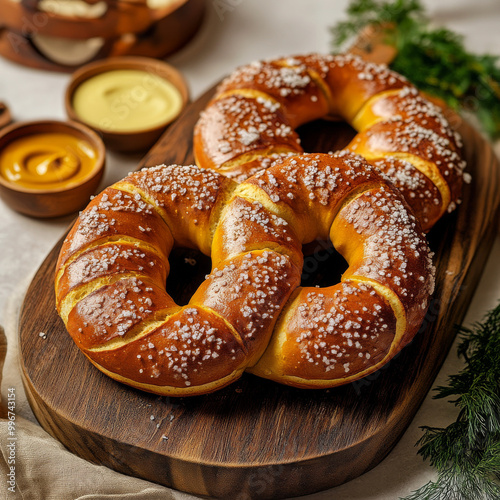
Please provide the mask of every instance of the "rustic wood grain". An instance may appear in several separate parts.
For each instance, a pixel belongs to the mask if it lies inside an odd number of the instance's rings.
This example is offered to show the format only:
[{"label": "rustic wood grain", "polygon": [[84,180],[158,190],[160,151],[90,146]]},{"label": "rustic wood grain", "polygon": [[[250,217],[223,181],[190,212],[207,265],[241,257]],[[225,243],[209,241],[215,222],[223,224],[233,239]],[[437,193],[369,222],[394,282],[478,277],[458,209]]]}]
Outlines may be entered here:
[{"label": "rustic wood grain", "polygon": [[[394,446],[410,422],[431,386],[455,336],[455,326],[462,321],[484,266],[495,235],[494,219],[499,207],[500,167],[488,143],[469,124],[461,123],[460,130],[465,140],[465,151],[473,181],[465,190],[463,203],[459,210],[441,220],[429,235],[437,266],[437,287],[428,313],[417,338],[383,369],[353,384],[329,390],[301,390],[284,386],[246,374],[232,386],[210,395],[176,399],[143,393],[109,379],[92,366],[71,340],[55,311],[53,285],[54,270],[60,242],[50,253],[36,275],[26,295],[20,322],[20,357],[26,391],[35,414],[43,427],[76,454],[119,471],[189,492],[231,499],[278,498],[301,495],[330,488],[354,478],[378,464]],[[175,163],[192,164],[192,127],[212,94],[212,89],[190,106],[144,159],[140,166]],[[192,252],[177,252],[167,287],[180,303],[185,303],[210,266],[210,260]],[[345,145],[355,132],[343,123],[321,121],[302,127],[300,131],[306,151],[329,151]],[[305,262],[303,280],[309,284],[327,285],[337,281],[345,266],[338,254],[319,244]],[[184,261],[185,256],[196,259],[194,267]],[[46,339],[39,336],[40,330],[46,333]]]}]

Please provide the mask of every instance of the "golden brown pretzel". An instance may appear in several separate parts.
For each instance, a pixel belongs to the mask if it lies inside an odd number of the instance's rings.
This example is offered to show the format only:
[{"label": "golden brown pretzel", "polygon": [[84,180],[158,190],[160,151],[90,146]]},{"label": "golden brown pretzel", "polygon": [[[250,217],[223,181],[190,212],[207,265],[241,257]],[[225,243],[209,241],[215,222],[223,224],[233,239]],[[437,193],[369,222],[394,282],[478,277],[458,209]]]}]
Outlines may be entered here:
[{"label": "golden brown pretzel", "polygon": [[359,57],[349,54],[336,56],[312,54],[253,63],[239,68],[219,85],[212,100],[202,114],[195,128],[194,147],[196,162],[200,167],[214,169],[240,181],[271,164],[277,156],[303,153],[295,128],[308,121],[329,116],[345,120],[359,132],[347,149],[360,154],[383,171],[401,190],[425,230],[429,230],[445,212],[453,210],[459,202],[462,182],[469,180],[469,175],[464,173],[465,163],[461,157],[461,139],[451,128],[438,107],[427,100],[403,77],[384,66],[366,62]]},{"label": "golden brown pretzel", "polygon": [[[408,212],[402,194],[360,156],[345,151],[335,155],[315,154],[280,159],[274,166],[239,184],[213,171],[191,166],[160,166],[136,172],[103,191],[84,209],[64,242],[56,267],[56,307],[75,343],[97,367],[112,378],[147,391],[178,396],[208,393],[235,381],[245,369],[280,382],[301,387],[331,387],[353,381],[379,368],[412,339],[421,324],[433,286],[433,270],[429,249],[416,218]],[[165,290],[169,253],[174,245],[196,248],[212,257],[212,270],[185,307],[177,306]],[[318,238],[329,238],[350,264],[339,285],[321,289],[300,287],[302,245]]]}]

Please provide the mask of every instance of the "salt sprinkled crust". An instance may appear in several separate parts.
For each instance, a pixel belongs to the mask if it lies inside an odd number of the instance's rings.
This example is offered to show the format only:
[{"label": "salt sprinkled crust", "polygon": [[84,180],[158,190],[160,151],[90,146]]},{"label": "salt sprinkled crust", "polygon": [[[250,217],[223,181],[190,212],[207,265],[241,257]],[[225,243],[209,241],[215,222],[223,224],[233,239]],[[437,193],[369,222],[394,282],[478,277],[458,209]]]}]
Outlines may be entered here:
[{"label": "salt sprinkled crust", "polygon": [[[327,292],[313,288],[302,289],[293,302],[287,315],[277,327],[285,331],[285,338],[281,348],[283,353],[283,365],[279,369],[288,382],[299,387],[308,387],[313,379],[318,386],[328,386],[331,379],[350,381],[350,377],[372,372],[379,363],[387,357],[395,335],[396,327],[396,318],[390,304],[368,284],[347,281],[330,288]],[[273,370],[278,371],[278,367],[264,368],[265,357],[259,369],[265,370],[271,379],[275,377]],[[284,360],[294,360],[291,363]]]},{"label": "salt sprinkled crust", "polygon": [[[463,182],[470,182],[470,175],[465,172],[461,138],[452,128],[439,108],[427,99],[403,77],[385,66],[367,62],[352,54],[330,55],[309,54],[252,63],[237,69],[219,85],[212,100],[202,114],[195,128],[194,139],[194,150],[196,162],[199,166],[216,170],[240,182],[262,169],[268,168],[272,163],[263,159],[278,155],[295,155],[303,152],[294,129],[304,123],[328,116],[344,119],[357,130],[358,134],[346,149],[361,155],[382,170],[402,191],[407,202],[421,222],[424,231],[428,231],[442,215],[453,210],[459,204]],[[419,182],[407,182],[410,170],[418,177]],[[433,205],[429,209],[427,200]]]},{"label": "salt sprinkled crust", "polygon": [[[403,197],[376,168],[357,155],[345,151],[335,155],[319,154],[277,157],[270,168],[239,184],[212,170],[204,170],[194,166],[159,166],[134,173],[100,193],[82,213],[64,242],[58,261],[56,276],[57,309],[75,343],[97,368],[116,380],[149,392],[179,396],[203,394],[225,387],[245,371],[298,387],[331,387],[352,381],[380,368],[413,338],[422,320],[433,285],[433,269],[429,249],[415,217],[407,212]],[[212,269],[186,306],[178,306],[164,289],[169,270],[168,255],[174,245],[191,246],[212,257]],[[319,237],[330,239],[350,264],[340,284],[322,289],[301,288],[302,244]]]},{"label": "salt sprinkled crust", "polygon": [[388,156],[383,158],[372,160],[371,163],[385,173],[395,186],[403,195],[406,200],[412,200],[412,208],[414,213],[419,215],[422,226],[426,228],[432,227],[437,220],[441,217],[443,204],[440,191],[432,181],[409,162],[395,157]]}]

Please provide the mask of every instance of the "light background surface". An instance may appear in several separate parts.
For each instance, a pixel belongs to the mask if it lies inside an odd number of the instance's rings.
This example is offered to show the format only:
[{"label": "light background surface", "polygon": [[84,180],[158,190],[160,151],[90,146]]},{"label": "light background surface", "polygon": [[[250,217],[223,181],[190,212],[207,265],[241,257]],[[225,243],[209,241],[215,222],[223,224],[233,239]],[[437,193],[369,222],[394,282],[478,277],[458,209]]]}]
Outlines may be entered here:
[{"label": "light background surface", "polygon": [[[188,46],[167,60],[181,70],[187,78],[193,100],[237,66],[259,59],[316,51],[328,52],[331,40],[329,28],[344,16],[347,1],[317,0],[228,0],[217,2],[207,0],[208,16],[201,30]],[[9,346],[2,387],[4,399],[8,387],[15,387],[18,397],[16,411],[19,417],[36,423],[24,396],[17,365],[17,321],[24,294],[34,274],[45,257],[69,226],[74,216],[50,220],[35,220],[13,212],[0,201],[0,323],[6,330]],[[421,435],[420,425],[446,426],[456,418],[456,409],[448,402],[432,400],[432,392],[426,399],[409,428],[396,447],[380,465],[362,476],[333,490],[304,497],[312,500],[329,499],[387,500],[404,496],[434,477],[434,472],[416,453],[415,443]],[[31,69],[0,59],[0,99],[8,104],[16,121],[31,120],[43,118],[65,119],[63,97],[70,75]],[[500,2],[493,0],[443,0],[435,3],[427,0],[425,4],[432,19],[464,35],[467,47],[475,52],[500,54]],[[486,312],[497,304],[500,297],[500,241],[498,237],[465,320],[466,325],[481,319]],[[129,157],[108,152],[106,173],[101,187],[111,184],[136,168],[141,157]],[[462,365],[452,349],[434,385],[444,384],[449,374],[456,373]],[[87,481],[89,498],[100,498],[105,492],[96,490],[91,481]],[[171,498],[188,498],[188,496],[174,493]],[[23,461],[21,448],[18,452],[18,460]],[[219,10],[223,4],[227,9]]]}]

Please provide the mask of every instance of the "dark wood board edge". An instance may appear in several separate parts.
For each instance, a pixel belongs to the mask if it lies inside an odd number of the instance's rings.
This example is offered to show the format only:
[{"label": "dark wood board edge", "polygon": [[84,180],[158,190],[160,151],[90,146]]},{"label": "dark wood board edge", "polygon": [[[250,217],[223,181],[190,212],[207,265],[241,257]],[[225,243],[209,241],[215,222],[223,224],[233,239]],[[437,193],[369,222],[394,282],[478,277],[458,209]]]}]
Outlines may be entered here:
[{"label": "dark wood board edge", "polygon": [[[99,458],[99,462],[125,473],[152,480],[185,491],[223,497],[228,497],[227,484],[241,485],[241,498],[278,498],[319,491],[345,482],[373,467],[390,451],[409,424],[429,389],[454,339],[454,324],[462,322],[494,240],[495,228],[492,223],[495,218],[495,209],[486,220],[479,220],[481,227],[476,231],[474,240],[455,246],[466,255],[464,270],[452,280],[442,280],[444,288],[440,290],[427,320],[433,331],[437,333],[443,342],[439,352],[433,354],[435,363],[425,379],[419,379],[419,397],[415,398],[416,384],[411,395],[407,393],[402,402],[406,409],[405,417],[394,423],[389,438],[382,432],[368,434],[365,439],[337,453],[335,459],[326,456],[284,463],[270,463],[260,466],[252,466],[231,463],[229,468],[220,464],[192,463],[177,460],[173,457],[159,457],[156,453],[157,468],[152,467],[149,460],[144,460],[147,467],[142,467],[143,460],[138,459],[139,468],[131,468],[121,457],[127,454],[134,456],[147,456],[152,452],[144,448],[133,449],[130,444],[114,442],[112,436],[92,435],[92,444],[97,444],[104,450],[104,456]],[[89,459],[97,458],[90,453],[89,443],[81,437],[91,435],[88,430],[83,429],[65,415],[59,414],[37,395],[36,384],[30,377],[20,349],[22,370],[29,399],[42,425],[74,452]],[[494,188],[498,183],[498,164],[493,156],[490,160],[494,170],[488,173],[497,179],[484,189],[485,196],[479,201],[485,206],[498,206],[498,194]],[[27,296],[36,296],[36,289],[40,281],[54,262],[56,247],[43,264],[28,291]],[[161,145],[174,140],[178,131],[170,129],[160,141]],[[343,472],[339,470],[333,481],[331,471],[333,466],[338,469],[339,463],[350,463],[348,470]],[[26,305],[22,312],[20,332],[31,319]],[[353,461],[348,458],[350,452],[365,459],[356,467],[352,467]],[[147,166],[158,163],[153,155],[148,155],[140,166]],[[473,138],[477,147],[483,144],[478,134],[474,131]],[[172,162],[184,163],[189,158],[189,154],[185,154]],[[158,473],[158,467],[164,471],[171,470],[169,475]],[[166,155],[164,163],[172,163]],[[203,97],[209,100],[210,91]],[[443,273],[449,268],[444,264]],[[74,443],[74,435],[80,440]],[[234,498],[234,490],[228,496]]]},{"label": "dark wood board edge", "polygon": [[[164,456],[158,461],[158,455],[148,450],[123,443],[116,443],[96,433],[90,432],[58,415],[54,419],[54,414],[44,401],[38,398],[29,380],[23,377],[23,381],[29,402],[42,427],[72,452],[90,462],[106,466],[121,473],[157,483],[185,492],[208,497],[232,500],[271,499],[279,499],[320,492],[341,484],[353,479],[373,468],[391,451],[395,444],[393,428],[376,434],[352,447],[340,451],[335,456],[315,458],[292,463],[282,463],[246,466],[226,466],[188,462]],[[412,417],[407,420],[399,422],[397,437],[403,434]],[[332,470],[335,470],[335,477],[340,478],[334,485],[331,480]],[[374,449],[378,450],[375,458],[369,451]],[[360,456],[366,457],[361,466],[359,460]],[[130,467],[132,461],[136,466]],[[97,449],[98,453],[90,452]],[[82,442],[81,436],[86,436]],[[352,464],[359,464],[353,468]],[[126,456],[126,461],[122,460]]]},{"label": "dark wood board edge", "polygon": [[[428,391],[421,392],[421,398],[409,400],[405,419],[400,421],[393,427],[387,426],[384,432],[376,433],[364,441],[331,457],[329,461],[321,457],[291,464],[276,464],[248,467],[218,467],[211,464],[188,463],[165,456],[158,464],[158,456],[150,451],[123,443],[116,443],[113,439],[91,432],[70,421],[47,406],[46,402],[39,398],[25,370],[22,369],[23,382],[29,403],[42,427],[71,451],[82,458],[108,467],[124,474],[147,480],[193,494],[240,500],[282,498],[319,492],[344,483],[355,478],[373,468],[390,453],[411,422]],[[491,224],[483,240],[483,244],[470,265],[475,273],[468,273],[458,297],[460,316],[453,322],[460,325],[465,315],[485,265],[496,235],[495,225]],[[454,335],[450,335],[446,348],[441,349],[439,358],[425,383],[426,387],[430,388],[454,340]],[[137,468],[130,468],[130,459],[123,461],[122,456],[135,457]],[[336,482],[331,482],[332,470],[335,470]],[[234,485],[241,485],[235,497]],[[91,449],[102,451],[98,457]],[[363,462],[359,462],[360,455],[366,458]],[[343,470],[339,470],[339,464],[344,464]],[[373,456],[373,449],[378,452]],[[216,485],[215,489],[208,484]],[[23,357],[20,361],[23,367]],[[159,469],[164,472],[159,475]],[[206,488],[200,488],[201,483]]]}]

